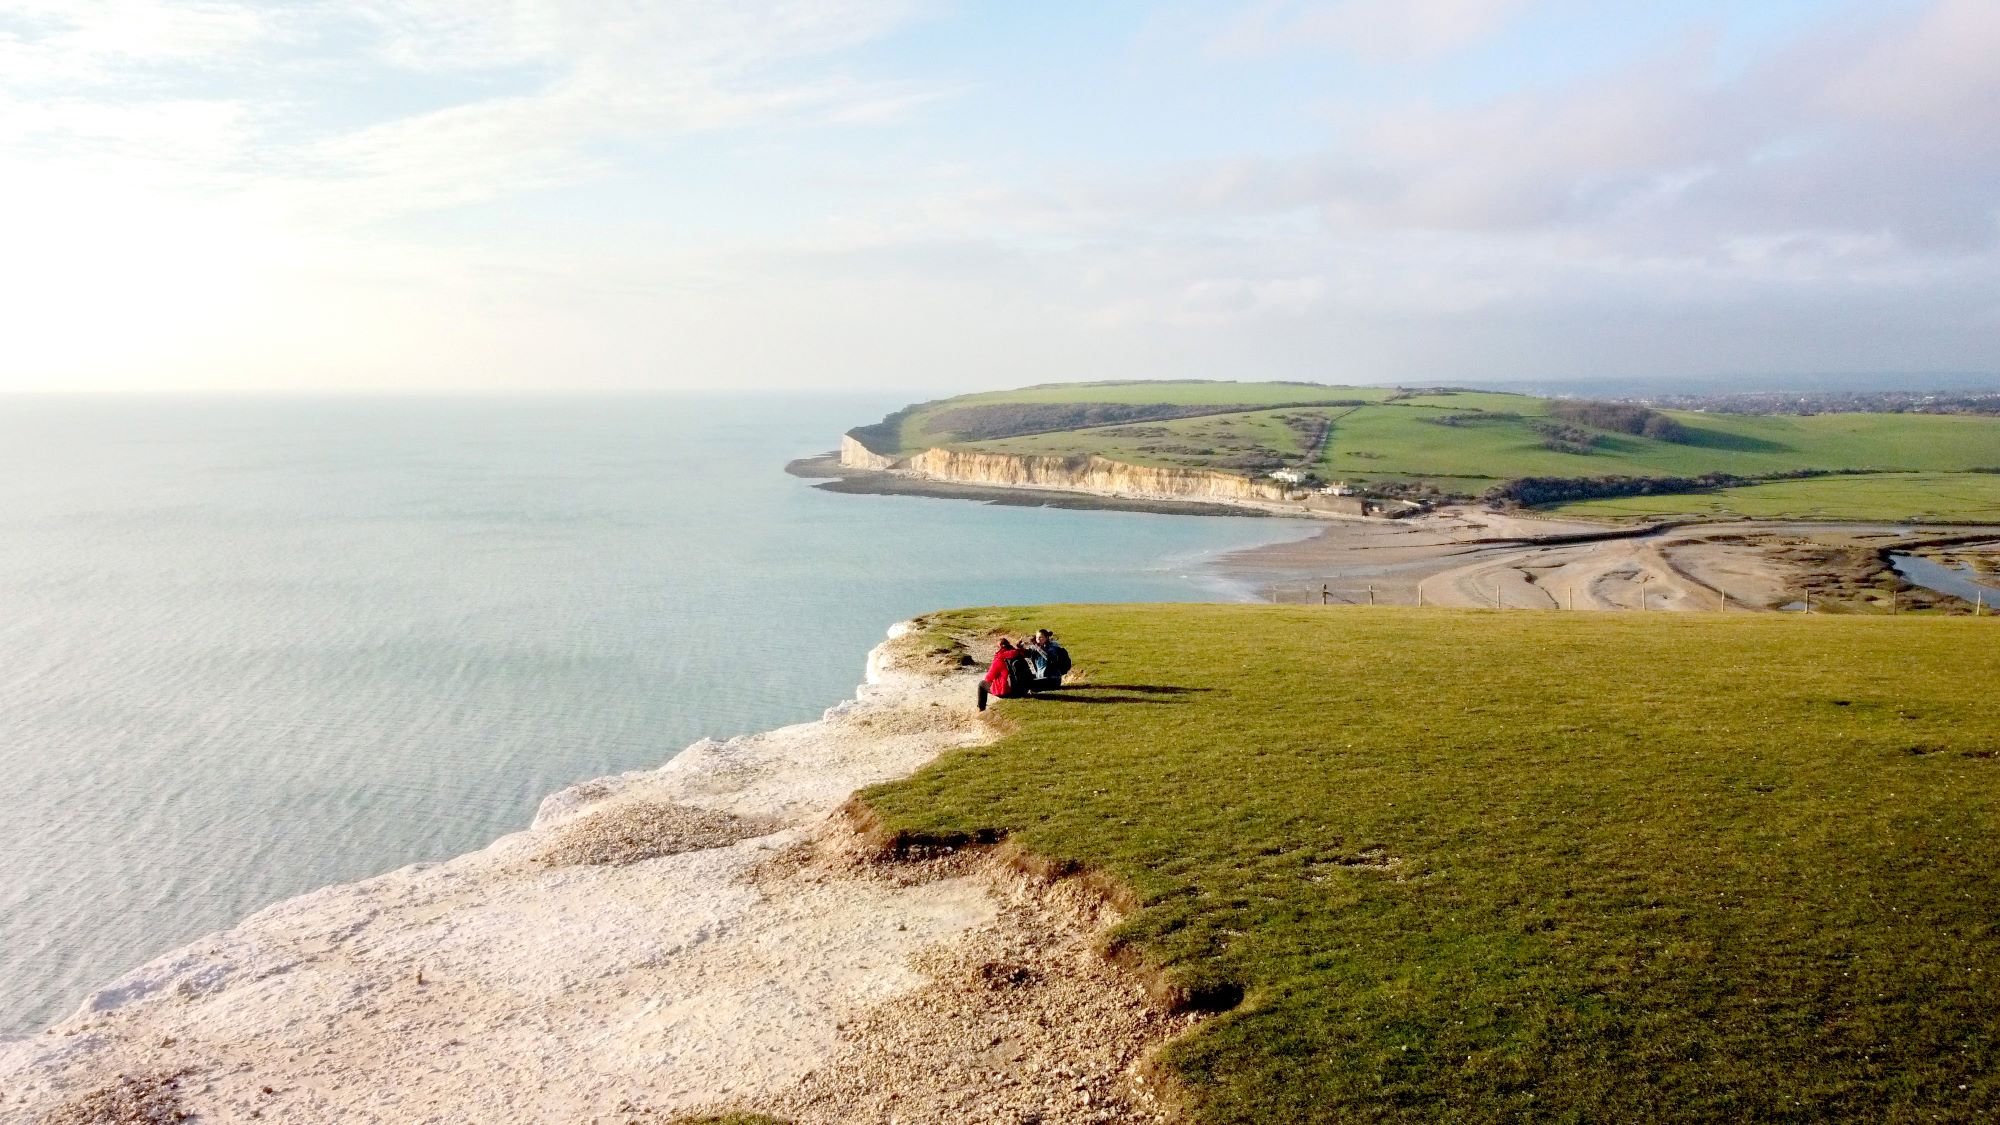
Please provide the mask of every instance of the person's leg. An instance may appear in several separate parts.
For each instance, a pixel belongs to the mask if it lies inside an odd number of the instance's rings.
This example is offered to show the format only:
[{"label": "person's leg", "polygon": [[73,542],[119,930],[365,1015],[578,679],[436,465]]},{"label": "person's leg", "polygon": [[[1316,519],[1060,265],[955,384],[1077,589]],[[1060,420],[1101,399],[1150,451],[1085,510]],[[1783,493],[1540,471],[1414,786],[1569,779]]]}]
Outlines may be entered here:
[{"label": "person's leg", "polygon": [[983,679],[978,682],[977,689],[977,700],[978,710],[984,712],[987,708],[989,693],[989,687],[986,681]]}]

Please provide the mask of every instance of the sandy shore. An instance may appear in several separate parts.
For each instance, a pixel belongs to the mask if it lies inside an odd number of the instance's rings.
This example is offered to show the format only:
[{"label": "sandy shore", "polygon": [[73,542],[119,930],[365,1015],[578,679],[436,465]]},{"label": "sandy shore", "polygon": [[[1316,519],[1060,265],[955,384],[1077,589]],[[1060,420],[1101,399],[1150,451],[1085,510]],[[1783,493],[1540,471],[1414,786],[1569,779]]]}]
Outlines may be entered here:
[{"label": "sandy shore", "polygon": [[1317,602],[1354,603],[1591,610],[1773,610],[1791,605],[1825,575],[1828,553],[1866,552],[1903,538],[1974,534],[1973,528],[1904,528],[1776,522],[1706,523],[1628,529],[1455,508],[1404,520],[1333,524],[1311,539],[1242,551],[1220,560],[1221,569],[1275,601]]},{"label": "sandy shore", "polygon": [[278,904],[125,975],[45,1034],[0,1046],[0,1122],[84,1123],[169,1120],[323,1122],[663,1122],[699,1109],[761,1108],[795,1121],[1149,1120],[1154,1112],[1141,1065],[1149,1050],[1187,1023],[1152,1006],[1140,981],[1093,952],[1110,909],[1073,885],[1031,881],[988,856],[956,855],[898,864],[871,854],[835,812],[857,787],[907,774],[940,753],[995,737],[971,706],[968,677],[930,669],[893,640],[871,653],[867,686],[821,720],[746,738],[698,743],[658,770],[587,782],[547,798],[531,828],[447,863],[415,866]]}]

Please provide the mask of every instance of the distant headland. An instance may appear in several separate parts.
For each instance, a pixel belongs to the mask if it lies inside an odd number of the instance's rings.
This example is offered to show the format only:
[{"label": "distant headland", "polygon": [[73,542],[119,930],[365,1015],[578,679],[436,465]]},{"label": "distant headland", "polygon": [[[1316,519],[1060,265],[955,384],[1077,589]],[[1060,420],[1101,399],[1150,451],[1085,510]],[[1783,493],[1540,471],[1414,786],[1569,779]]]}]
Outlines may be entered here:
[{"label": "distant headland", "polygon": [[1395,518],[1466,502],[1582,519],[1791,519],[1958,523],[2000,522],[2000,396],[1839,395],[1806,401],[1759,395],[1683,398],[1675,409],[1632,401],[1594,401],[1453,388],[1389,388],[1285,382],[1144,381],[1052,384],[917,403],[844,434],[837,454],[793,464],[798,474],[835,476],[834,490],[943,492],[972,489],[1090,497],[1102,504],[1197,505],[1239,512],[1349,518]]}]

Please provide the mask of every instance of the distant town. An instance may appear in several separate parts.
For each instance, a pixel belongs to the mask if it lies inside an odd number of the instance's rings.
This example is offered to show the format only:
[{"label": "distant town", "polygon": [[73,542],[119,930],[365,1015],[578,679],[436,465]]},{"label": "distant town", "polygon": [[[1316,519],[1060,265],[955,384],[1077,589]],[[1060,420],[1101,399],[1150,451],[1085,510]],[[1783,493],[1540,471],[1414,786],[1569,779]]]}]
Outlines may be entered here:
[{"label": "distant town", "polygon": [[1840,413],[1870,413],[2000,415],[2000,390],[1978,392],[1854,391],[1828,392],[1781,392],[1631,396],[1619,399],[1668,409],[1729,414],[1775,414],[1808,415]]}]

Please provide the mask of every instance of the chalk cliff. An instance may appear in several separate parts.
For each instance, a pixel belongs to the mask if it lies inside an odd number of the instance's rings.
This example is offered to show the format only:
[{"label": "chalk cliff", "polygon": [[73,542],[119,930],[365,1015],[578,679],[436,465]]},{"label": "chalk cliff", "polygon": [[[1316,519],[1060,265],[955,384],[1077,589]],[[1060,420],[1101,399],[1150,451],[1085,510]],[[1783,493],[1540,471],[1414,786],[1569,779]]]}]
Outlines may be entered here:
[{"label": "chalk cliff", "polygon": [[897,459],[879,454],[869,449],[853,435],[843,435],[840,450],[840,464],[846,467],[882,471],[890,470],[898,464]]},{"label": "chalk cliff", "polygon": [[1135,465],[1095,455],[1070,456],[1020,455],[933,447],[903,459],[877,453],[849,434],[843,438],[840,461],[844,467],[885,472],[949,483],[1005,488],[1069,491],[1142,500],[1183,501],[1232,504],[1296,514],[1348,516],[1386,515],[1377,503],[1362,498],[1326,496],[1273,481],[1213,470]]},{"label": "chalk cliff", "polygon": [[1024,456],[931,448],[905,461],[900,467],[911,474],[932,479],[1006,487],[1030,487],[1072,489],[1148,499],[1167,499],[1284,502],[1292,497],[1277,481],[1264,481],[1219,471],[1152,467],[1123,463],[1095,455],[1075,457]]},{"label": "chalk cliff", "polygon": [[[389,1125],[450,1120],[488,1125],[692,1120],[741,1109],[804,1125],[895,1120],[921,1125],[981,1118],[1066,1125],[1158,1119],[1152,1053],[1199,1017],[1160,1010],[1139,973],[1099,954],[1105,930],[1122,918],[1101,893],[1076,881],[1026,878],[1000,854],[883,857],[836,812],[860,787],[907,775],[943,751],[986,743],[1002,733],[971,707],[974,670],[940,669],[928,634],[899,625],[869,656],[867,685],[817,721],[724,741],[701,740],[659,768],[583,782],[545,799],[530,828],[441,864],[421,864],[286,900],[126,974],[45,1034],[0,1044],[0,1125],[132,1121],[284,1122],[288,1125]],[[977,974],[999,962],[1023,974],[1001,998]],[[990,1046],[1005,1039],[1011,1076],[997,1085]]]}]

